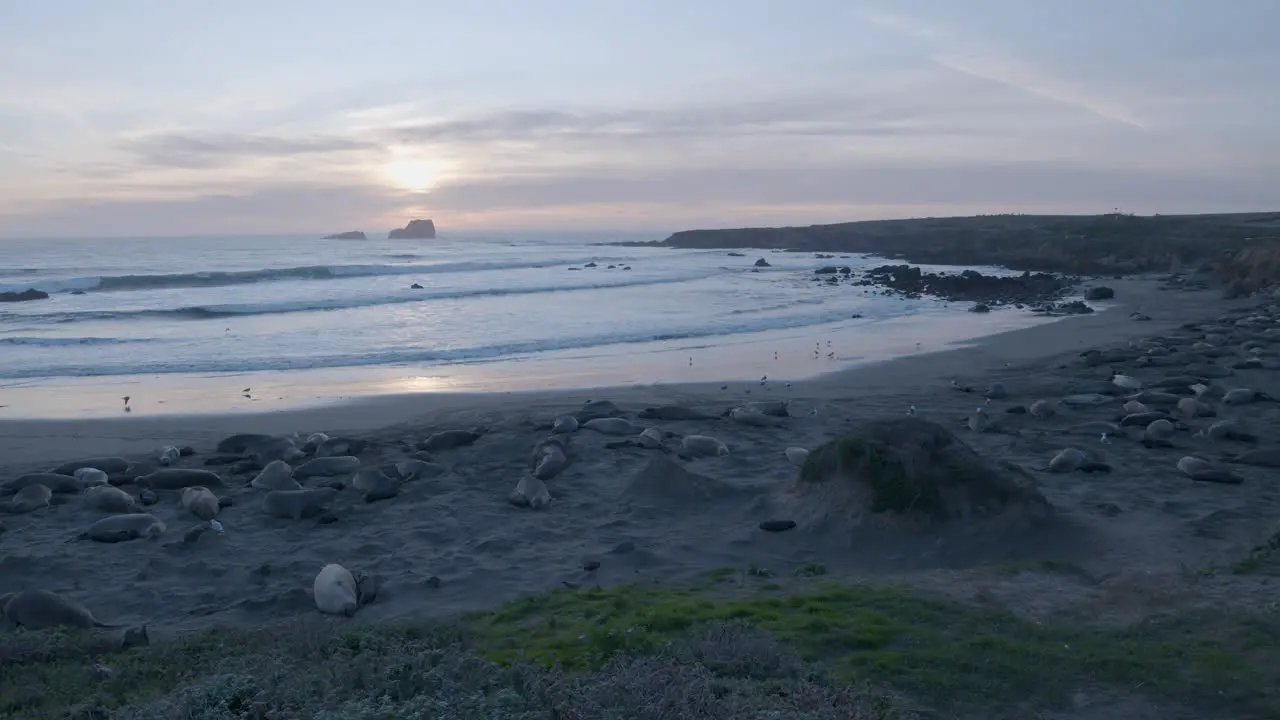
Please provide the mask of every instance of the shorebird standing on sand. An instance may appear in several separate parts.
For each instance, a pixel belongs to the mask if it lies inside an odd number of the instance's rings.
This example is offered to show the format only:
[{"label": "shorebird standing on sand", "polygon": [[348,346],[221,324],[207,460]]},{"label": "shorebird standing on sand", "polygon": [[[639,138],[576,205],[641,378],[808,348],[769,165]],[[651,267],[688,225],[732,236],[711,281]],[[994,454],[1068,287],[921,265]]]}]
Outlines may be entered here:
[{"label": "shorebird standing on sand", "polygon": [[131,412],[131,408],[129,407],[129,403],[132,396],[123,396],[124,408],[124,412]]}]

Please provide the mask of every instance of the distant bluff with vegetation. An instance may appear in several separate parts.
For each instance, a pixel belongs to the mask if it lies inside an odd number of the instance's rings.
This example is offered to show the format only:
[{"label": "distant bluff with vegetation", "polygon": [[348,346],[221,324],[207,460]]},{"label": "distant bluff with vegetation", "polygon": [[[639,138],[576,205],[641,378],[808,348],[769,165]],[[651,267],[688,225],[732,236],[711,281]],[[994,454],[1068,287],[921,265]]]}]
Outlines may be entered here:
[{"label": "distant bluff with vegetation", "polygon": [[1121,213],[1082,216],[1064,215],[1055,216],[1010,214],[962,217],[869,221],[795,227],[679,231],[658,244],[677,248],[780,249],[801,252],[868,253],[915,263],[963,265],[990,264],[1021,270],[1114,275],[1142,272],[1213,269],[1229,283],[1238,281],[1246,291],[1280,283],[1280,212],[1261,213],[1139,216]]}]

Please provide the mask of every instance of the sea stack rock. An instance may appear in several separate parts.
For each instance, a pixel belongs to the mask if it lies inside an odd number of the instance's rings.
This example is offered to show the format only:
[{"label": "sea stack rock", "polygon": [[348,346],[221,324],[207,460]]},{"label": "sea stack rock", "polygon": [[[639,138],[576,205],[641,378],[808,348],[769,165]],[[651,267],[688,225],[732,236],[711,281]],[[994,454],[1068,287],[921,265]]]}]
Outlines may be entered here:
[{"label": "sea stack rock", "polygon": [[367,240],[367,236],[361,231],[356,230],[354,231],[348,231],[324,236],[322,239],[329,240]]},{"label": "sea stack rock", "polygon": [[410,221],[404,228],[392,230],[389,234],[389,239],[433,239],[437,236],[434,224],[431,219],[423,220],[415,220]]},{"label": "sea stack rock", "polygon": [[20,292],[0,292],[0,302],[18,302],[42,299],[49,299],[49,294],[41,290],[30,288]]}]

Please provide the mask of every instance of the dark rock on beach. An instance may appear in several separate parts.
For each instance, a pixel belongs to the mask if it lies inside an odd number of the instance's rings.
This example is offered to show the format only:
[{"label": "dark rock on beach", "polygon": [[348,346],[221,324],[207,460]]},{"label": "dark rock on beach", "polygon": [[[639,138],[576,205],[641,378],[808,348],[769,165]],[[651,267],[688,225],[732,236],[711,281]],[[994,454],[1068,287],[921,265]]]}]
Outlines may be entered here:
[{"label": "dark rock on beach", "polygon": [[0,292],[0,302],[19,302],[43,299],[49,299],[49,293],[34,288],[30,288],[26,290],[18,292]]},{"label": "dark rock on beach", "polygon": [[771,267],[771,264],[767,260],[763,258],[759,258],[754,264],[755,267]]},{"label": "dark rock on beach", "polygon": [[1111,299],[1115,297],[1115,293],[1112,288],[1105,286],[1095,286],[1087,289],[1084,295],[1085,299],[1093,301]]},{"label": "dark rock on beach", "polygon": [[[952,301],[969,301],[987,305],[1020,303],[1029,305],[1054,300],[1061,296],[1075,284],[1069,279],[1049,273],[1024,273],[1014,276],[985,275],[972,269],[954,274],[926,272],[918,267],[904,264],[878,266],[867,271],[857,285],[885,287],[909,297],[929,295]],[[832,267],[816,271],[836,273],[841,269]]]}]

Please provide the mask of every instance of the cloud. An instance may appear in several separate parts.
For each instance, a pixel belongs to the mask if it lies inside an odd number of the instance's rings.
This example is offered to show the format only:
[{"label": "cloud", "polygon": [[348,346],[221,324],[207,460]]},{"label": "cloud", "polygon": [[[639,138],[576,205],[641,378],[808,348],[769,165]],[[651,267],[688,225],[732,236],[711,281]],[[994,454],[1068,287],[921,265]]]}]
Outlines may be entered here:
[{"label": "cloud", "polygon": [[333,136],[309,136],[290,138],[276,136],[199,133],[175,133],[149,135],[120,143],[119,149],[135,156],[140,162],[154,166],[187,169],[206,169],[230,165],[246,159],[279,158],[363,151],[379,148],[377,144],[366,140]]}]

